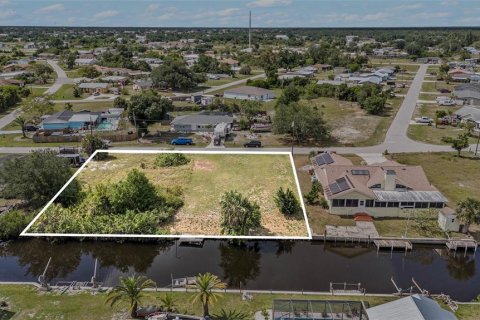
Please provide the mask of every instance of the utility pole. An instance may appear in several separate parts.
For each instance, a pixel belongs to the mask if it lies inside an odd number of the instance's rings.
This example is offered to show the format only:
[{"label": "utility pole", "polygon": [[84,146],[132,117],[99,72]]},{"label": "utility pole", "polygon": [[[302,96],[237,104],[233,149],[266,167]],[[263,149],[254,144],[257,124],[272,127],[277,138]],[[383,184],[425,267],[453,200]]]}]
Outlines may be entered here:
[{"label": "utility pole", "polygon": [[249,43],[248,46],[250,51],[252,50],[251,47],[251,9],[249,12],[249,30],[248,39]]},{"label": "utility pole", "polygon": [[294,129],[295,124],[293,120],[291,125],[292,129],[292,141],[291,152],[293,158],[294,141],[295,134]]},{"label": "utility pole", "polygon": [[133,120],[135,128],[135,129],[137,136],[137,140],[138,142],[140,138],[139,136],[138,129],[136,121],[135,113],[133,111]]}]

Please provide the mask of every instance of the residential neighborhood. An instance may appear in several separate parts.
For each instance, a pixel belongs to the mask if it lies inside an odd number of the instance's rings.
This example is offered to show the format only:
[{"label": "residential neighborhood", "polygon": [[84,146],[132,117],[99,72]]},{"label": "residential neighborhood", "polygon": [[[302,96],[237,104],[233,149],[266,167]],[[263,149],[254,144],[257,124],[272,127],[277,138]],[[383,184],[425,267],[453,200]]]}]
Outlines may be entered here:
[{"label": "residential neighborhood", "polygon": [[0,1],[0,257],[0,320],[32,319],[293,320],[480,320],[480,256],[476,254],[480,237],[480,34],[478,15],[473,1],[309,1],[305,0],[157,1],[7,1]]}]

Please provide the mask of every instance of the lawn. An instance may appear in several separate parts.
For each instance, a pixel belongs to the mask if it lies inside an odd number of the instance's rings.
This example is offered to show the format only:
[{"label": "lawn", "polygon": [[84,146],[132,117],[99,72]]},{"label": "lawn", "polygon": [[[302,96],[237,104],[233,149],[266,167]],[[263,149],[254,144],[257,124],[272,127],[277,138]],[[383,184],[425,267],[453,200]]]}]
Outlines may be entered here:
[{"label": "lawn", "polygon": [[421,90],[423,92],[438,92],[438,89],[444,89],[442,88],[448,89],[451,91],[452,91],[455,85],[450,83],[448,84],[444,81],[437,81],[435,82],[423,82]]},{"label": "lawn", "polygon": [[[236,190],[259,205],[261,214],[261,227],[252,231],[249,235],[258,236],[308,236],[303,212],[293,217],[287,217],[280,212],[275,203],[274,197],[279,187],[292,190],[298,199],[298,193],[289,154],[268,155],[264,154],[249,155],[245,154],[186,154],[191,161],[185,165],[174,167],[159,167],[154,164],[157,154],[119,154],[109,153],[112,157],[103,161],[91,161],[77,178],[84,190],[100,183],[107,183],[114,184],[123,180],[132,169],[137,169],[143,172],[154,185],[160,190],[179,190],[184,204],[176,211],[174,220],[158,226],[170,234],[192,234],[221,235],[221,209],[220,200],[226,191]],[[48,215],[44,222],[48,224]]]},{"label": "lawn", "polygon": [[474,159],[469,155],[465,155],[459,158],[455,153],[424,153],[396,154],[392,155],[392,159],[403,164],[410,165],[418,165],[422,166],[430,182],[442,192],[449,200],[449,207],[455,207],[457,202],[469,197],[480,199],[480,160]]},{"label": "lawn", "polygon": [[366,139],[360,142],[355,144],[355,146],[368,146],[380,144],[384,139],[387,132],[395,116],[403,101],[403,97],[397,97],[387,100],[387,106],[385,114],[380,116],[374,116],[381,118],[373,133]]},{"label": "lawn", "polygon": [[[38,293],[37,289],[31,286],[21,285],[0,285],[0,298],[5,299],[9,304],[8,310],[13,313],[9,319],[14,320],[27,318],[40,320],[61,319],[75,319],[80,320],[93,319],[131,319],[125,315],[127,307],[122,303],[112,308],[107,304],[105,304],[106,294],[102,293],[93,294],[89,293],[81,293],[60,295],[51,293]],[[211,314],[217,314],[221,309],[242,311],[248,314],[249,318],[253,318],[255,312],[272,308],[273,299],[301,299],[324,300],[347,300],[358,301],[362,300],[373,306],[397,299],[393,297],[359,296],[348,296],[285,294],[253,294],[254,298],[249,301],[243,301],[241,293],[228,293],[222,295],[217,303],[211,305],[210,310]],[[202,309],[200,303],[191,303],[192,292],[174,292],[173,295],[176,306],[180,313],[202,316]],[[166,295],[162,292],[148,292],[142,301],[142,305],[161,305],[160,299]],[[477,307],[468,307],[461,306],[460,313],[465,307],[466,317],[459,320],[473,320],[473,317],[468,317],[468,312],[477,311]]]},{"label": "lawn", "polygon": [[[407,133],[409,137],[413,140],[419,141],[431,144],[437,144],[441,145],[446,143],[441,140],[445,136],[454,138],[460,134],[465,132],[465,130],[459,127],[445,125],[431,126],[419,124],[413,124],[409,126]],[[439,106],[436,104],[420,104],[415,110],[413,118],[417,117],[426,116],[435,119],[436,110],[442,110],[446,111],[450,110],[454,113],[459,107],[451,107]],[[475,144],[477,139],[472,137],[471,136],[470,141],[471,144]]]},{"label": "lawn", "polygon": [[75,86],[74,84],[65,84],[60,87],[60,88],[55,94],[51,95],[51,99],[54,100],[78,100],[83,99],[82,95],[79,97],[75,97],[73,94],[73,90]]}]

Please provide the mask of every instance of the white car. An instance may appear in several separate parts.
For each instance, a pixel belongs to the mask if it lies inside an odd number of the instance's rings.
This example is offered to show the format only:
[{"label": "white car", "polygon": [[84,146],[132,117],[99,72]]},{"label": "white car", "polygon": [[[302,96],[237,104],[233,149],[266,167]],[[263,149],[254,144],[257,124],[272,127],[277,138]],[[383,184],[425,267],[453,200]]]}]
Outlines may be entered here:
[{"label": "white car", "polygon": [[415,122],[418,123],[430,124],[433,123],[433,119],[426,117],[418,117],[420,118],[415,118]]}]

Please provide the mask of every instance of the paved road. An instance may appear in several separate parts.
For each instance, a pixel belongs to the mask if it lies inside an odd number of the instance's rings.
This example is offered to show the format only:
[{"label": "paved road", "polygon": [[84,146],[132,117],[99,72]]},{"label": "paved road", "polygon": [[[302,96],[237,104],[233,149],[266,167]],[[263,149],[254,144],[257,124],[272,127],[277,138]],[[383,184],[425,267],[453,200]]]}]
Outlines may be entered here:
[{"label": "paved road", "polygon": [[57,78],[55,82],[51,87],[46,90],[44,94],[53,94],[57,92],[60,88],[62,85],[67,84],[73,83],[73,81],[69,78],[68,77],[63,69],[59,66],[57,62],[53,60],[47,60],[47,63],[53,68],[57,75]]},{"label": "paved road", "polygon": [[20,108],[14,110],[13,111],[1,118],[0,119],[0,129],[1,129],[8,125],[16,119],[21,113]]}]

